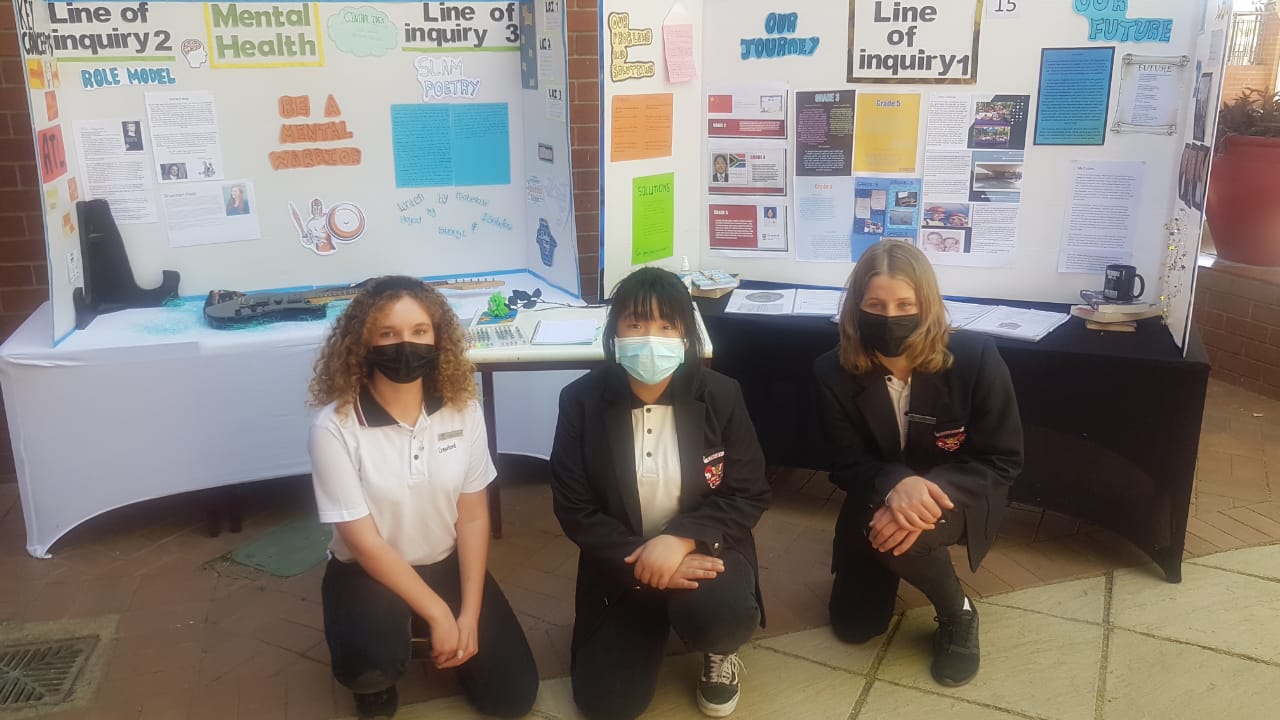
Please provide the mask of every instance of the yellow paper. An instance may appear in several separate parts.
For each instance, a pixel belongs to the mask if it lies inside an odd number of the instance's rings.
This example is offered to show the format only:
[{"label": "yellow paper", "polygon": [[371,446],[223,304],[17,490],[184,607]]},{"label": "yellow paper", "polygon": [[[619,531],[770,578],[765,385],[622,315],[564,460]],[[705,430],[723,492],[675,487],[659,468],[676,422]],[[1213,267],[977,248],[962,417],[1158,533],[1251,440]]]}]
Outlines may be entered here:
[{"label": "yellow paper", "polygon": [[612,100],[612,131],[610,160],[614,162],[669,157],[672,153],[673,96],[670,92],[653,94],[614,96]]},{"label": "yellow paper", "polygon": [[854,156],[854,172],[915,173],[917,164],[920,108],[920,95],[905,93],[859,93],[856,97],[856,109]]}]

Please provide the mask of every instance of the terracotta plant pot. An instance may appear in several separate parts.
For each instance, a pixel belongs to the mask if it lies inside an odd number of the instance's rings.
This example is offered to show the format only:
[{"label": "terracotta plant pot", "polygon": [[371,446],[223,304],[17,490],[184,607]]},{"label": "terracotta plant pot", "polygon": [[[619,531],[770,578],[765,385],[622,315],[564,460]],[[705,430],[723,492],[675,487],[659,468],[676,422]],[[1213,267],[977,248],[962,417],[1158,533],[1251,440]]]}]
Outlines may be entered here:
[{"label": "terracotta plant pot", "polygon": [[1230,136],[1221,143],[1213,162],[1211,180],[1208,187],[1205,208],[1207,222],[1219,257],[1234,262],[1257,266],[1280,266],[1280,138]]}]

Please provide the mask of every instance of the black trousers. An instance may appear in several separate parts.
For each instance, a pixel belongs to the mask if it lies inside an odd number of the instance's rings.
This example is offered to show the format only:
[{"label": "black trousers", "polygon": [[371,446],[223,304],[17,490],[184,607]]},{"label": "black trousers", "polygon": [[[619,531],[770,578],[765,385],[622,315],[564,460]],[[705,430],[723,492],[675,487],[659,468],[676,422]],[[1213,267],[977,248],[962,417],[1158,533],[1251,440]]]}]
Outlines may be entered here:
[{"label": "black trousers", "polygon": [[934,530],[923,532],[908,551],[896,557],[890,552],[879,552],[869,542],[869,525],[875,511],[863,499],[850,496],[843,505],[836,525],[832,566],[835,574],[829,608],[833,631],[842,641],[856,643],[866,641],[886,631],[892,618],[899,581],[905,580],[925,594],[939,614],[952,615],[962,607],[965,597],[951,561],[948,547],[963,541],[965,530],[964,515],[960,508],[943,513],[942,520]]},{"label": "black trousers", "polygon": [[757,601],[755,571],[743,555],[731,549],[722,555],[726,570],[713,580],[700,580],[698,589],[661,591],[650,588],[631,589],[609,604],[602,615],[592,619],[593,628],[575,627],[575,645],[572,663],[572,684],[576,704],[589,720],[631,720],[644,712],[653,698],[670,628],[693,650],[700,652],[729,653],[749,641],[759,623],[760,609]]},{"label": "black trousers", "polygon": [[[410,659],[411,620],[414,613],[402,599],[356,564],[330,559],[321,585],[325,630],[335,680],[358,693],[378,692],[394,685],[405,672]],[[457,669],[466,696],[481,713],[503,717],[520,717],[531,711],[538,689],[538,674],[528,642],[508,602],[492,576],[486,573],[478,630],[478,653]],[[413,568],[442,599],[456,615],[461,610],[461,584],[457,553],[438,563]]]}]

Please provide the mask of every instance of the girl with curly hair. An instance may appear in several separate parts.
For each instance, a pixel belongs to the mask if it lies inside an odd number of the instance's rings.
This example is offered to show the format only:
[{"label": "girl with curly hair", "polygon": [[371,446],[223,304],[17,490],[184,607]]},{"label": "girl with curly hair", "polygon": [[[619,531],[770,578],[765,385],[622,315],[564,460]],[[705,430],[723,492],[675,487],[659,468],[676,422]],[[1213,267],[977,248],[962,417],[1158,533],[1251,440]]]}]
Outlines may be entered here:
[{"label": "girl with curly hair", "polygon": [[537,670],[525,636],[506,598],[486,569],[490,529],[486,488],[495,475],[461,325],[441,293],[410,277],[388,275],[367,285],[341,316],[324,344],[311,385],[312,404],[322,407],[311,427],[309,446],[319,519],[335,527],[322,588],[325,631],[335,678],[354,692],[359,718],[392,717],[398,706],[396,686],[411,657],[411,626],[416,618],[428,625],[432,659],[438,668],[457,668],[466,695],[482,713],[506,717],[522,716],[531,709],[538,688]]}]

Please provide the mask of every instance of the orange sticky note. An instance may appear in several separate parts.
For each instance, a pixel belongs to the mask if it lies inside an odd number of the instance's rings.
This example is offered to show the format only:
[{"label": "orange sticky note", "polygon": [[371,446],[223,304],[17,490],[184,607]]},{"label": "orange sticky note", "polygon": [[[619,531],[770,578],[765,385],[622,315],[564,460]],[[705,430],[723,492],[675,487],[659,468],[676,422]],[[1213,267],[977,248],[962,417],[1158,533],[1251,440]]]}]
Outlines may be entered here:
[{"label": "orange sticky note", "polygon": [[670,92],[655,94],[627,95],[614,96],[612,100],[612,132],[610,161],[615,162],[668,157],[672,154],[673,97]]}]

